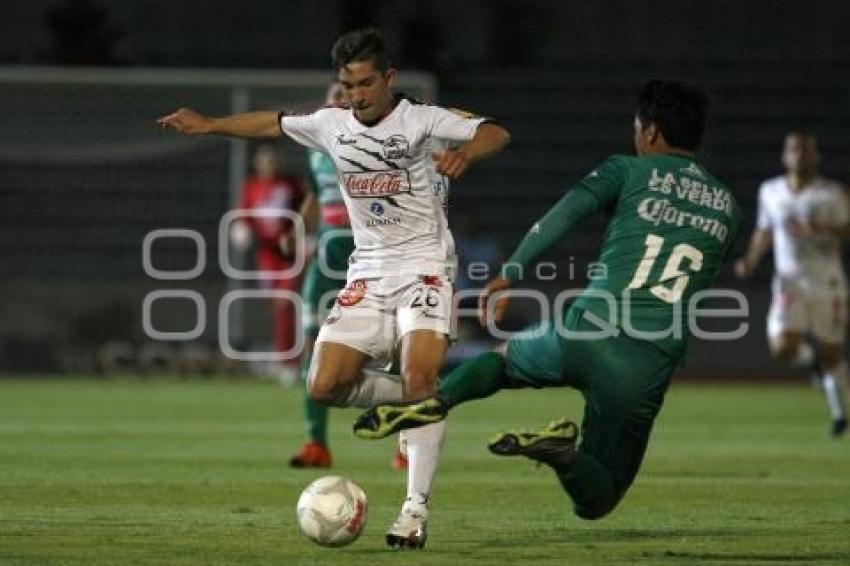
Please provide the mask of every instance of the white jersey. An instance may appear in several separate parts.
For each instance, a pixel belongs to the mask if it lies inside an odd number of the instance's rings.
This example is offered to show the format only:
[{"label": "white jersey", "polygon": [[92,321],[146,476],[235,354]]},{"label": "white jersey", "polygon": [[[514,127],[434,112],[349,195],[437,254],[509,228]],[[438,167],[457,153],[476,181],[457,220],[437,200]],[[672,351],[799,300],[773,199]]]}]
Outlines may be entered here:
[{"label": "white jersey", "polygon": [[452,277],[456,264],[453,238],[448,228],[445,210],[448,194],[448,179],[437,173],[432,154],[453,144],[470,140],[484,119],[401,97],[390,114],[373,126],[363,125],[349,109],[332,107],[321,109],[309,115],[279,117],[282,131],[300,144],[325,152],[332,157],[349,214],[356,248],[350,259],[349,280],[397,275],[438,275]]},{"label": "white jersey", "polygon": [[776,275],[781,278],[799,279],[814,287],[844,285],[844,277],[839,238],[827,232],[804,235],[800,233],[800,226],[829,227],[839,227],[848,223],[848,207],[844,191],[839,183],[819,177],[815,179],[806,187],[796,192],[791,189],[785,176],[779,176],[766,181],[761,185],[759,193],[757,228],[772,231]]}]

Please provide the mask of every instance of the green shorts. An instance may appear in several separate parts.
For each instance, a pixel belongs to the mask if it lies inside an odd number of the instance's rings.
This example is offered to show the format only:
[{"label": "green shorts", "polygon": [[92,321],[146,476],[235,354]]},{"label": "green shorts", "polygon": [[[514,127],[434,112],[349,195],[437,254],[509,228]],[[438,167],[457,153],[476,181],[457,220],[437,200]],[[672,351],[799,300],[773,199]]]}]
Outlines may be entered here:
[{"label": "green shorts", "polygon": [[[593,470],[604,470],[610,487],[605,496],[594,500],[595,494],[581,486],[582,478],[576,479],[567,471],[559,475],[566,490],[573,496],[577,511],[585,517],[599,517],[612,508],[632,483],[642,461],[654,421],[661,407],[677,361],[649,342],[631,338],[621,331],[617,336],[587,340],[563,336],[552,322],[547,322],[520,335],[509,341],[506,357],[507,386],[513,388],[532,387],[536,388],[569,386],[580,390],[585,400],[585,406],[579,455],[584,462],[593,462]],[[567,312],[562,329],[587,333],[598,331],[598,327],[584,319],[584,310],[573,308]],[[590,474],[600,476],[601,471]]]},{"label": "green shorts", "polygon": [[537,326],[524,330],[507,343],[506,370],[514,386],[535,388],[569,386],[579,389],[612,388],[626,392],[642,390],[648,387],[666,387],[676,366],[675,360],[648,342],[631,338],[621,331],[618,336],[582,340],[572,336],[564,336],[563,330],[587,334],[600,331],[598,327],[585,319],[583,309],[573,308],[566,313],[560,330],[553,321],[546,321]]},{"label": "green shorts", "polygon": [[[336,230],[332,228],[324,228],[319,235],[319,239],[326,242],[324,246],[317,249],[309,264],[301,289],[303,303],[302,324],[306,336],[315,338],[339,291],[345,287],[348,259],[354,248],[354,242],[349,229]],[[340,275],[335,277],[330,275]]]},{"label": "green shorts", "polygon": [[303,328],[306,336],[314,338],[318,335],[322,322],[331,308],[338,293],[346,284],[346,279],[328,277],[320,268],[318,262],[314,260],[309,264],[301,290],[301,294],[303,302],[302,317]]}]

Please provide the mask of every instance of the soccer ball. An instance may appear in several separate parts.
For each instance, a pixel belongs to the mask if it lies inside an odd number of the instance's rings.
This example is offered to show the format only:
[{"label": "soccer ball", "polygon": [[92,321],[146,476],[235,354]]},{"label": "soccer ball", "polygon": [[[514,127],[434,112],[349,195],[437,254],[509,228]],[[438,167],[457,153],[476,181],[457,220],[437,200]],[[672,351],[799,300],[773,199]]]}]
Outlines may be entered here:
[{"label": "soccer ball", "polygon": [[316,480],[306,487],[299,498],[296,509],[299,526],[302,533],[314,542],[322,546],[337,547],[344,546],[356,540],[365,526],[367,518],[367,499],[363,490],[355,482],[339,476],[326,476]]}]

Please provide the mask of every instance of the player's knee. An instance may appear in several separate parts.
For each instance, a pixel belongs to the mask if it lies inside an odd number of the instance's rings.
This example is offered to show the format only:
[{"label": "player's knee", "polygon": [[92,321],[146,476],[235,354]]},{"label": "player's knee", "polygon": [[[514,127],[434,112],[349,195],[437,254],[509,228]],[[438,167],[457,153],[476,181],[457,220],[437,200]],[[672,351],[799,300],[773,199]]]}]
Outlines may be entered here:
[{"label": "player's knee", "polygon": [[315,382],[310,382],[307,387],[307,392],[310,399],[315,402],[323,405],[328,404],[331,398],[331,392],[328,388],[317,385]]},{"label": "player's knee", "polygon": [[839,345],[838,346],[830,345],[823,345],[819,351],[821,365],[824,371],[829,372],[839,366],[843,360],[843,347]]},{"label": "player's knee", "polygon": [[615,490],[609,492],[599,493],[594,497],[587,498],[582,501],[576,501],[573,510],[575,515],[584,520],[597,520],[605,517],[611,513],[618,505],[625,495],[628,485],[613,489]]},{"label": "player's knee", "polygon": [[332,381],[324,379],[309,379],[307,386],[308,395],[312,401],[319,404],[331,406],[338,405],[340,397],[338,389]]},{"label": "player's knee", "polygon": [[770,338],[769,344],[772,357],[780,363],[795,363],[800,352],[800,348],[804,345],[801,336],[795,332],[784,332]]},{"label": "player's knee", "polygon": [[772,355],[778,362],[785,363],[789,363],[795,360],[797,353],[797,345],[784,342],[780,342],[773,347],[771,351]]},{"label": "player's knee", "polygon": [[599,505],[590,505],[574,506],[574,514],[578,517],[584,520],[597,520],[603,518],[612,512],[616,506],[619,500]]},{"label": "player's knee", "polygon": [[595,520],[600,519],[604,517],[610,513],[611,509],[578,508],[575,508],[574,512],[576,516],[584,520]]},{"label": "player's knee", "polygon": [[438,374],[436,370],[425,370],[416,368],[405,370],[403,378],[404,380],[404,394],[405,400],[409,401],[418,400],[435,394]]}]

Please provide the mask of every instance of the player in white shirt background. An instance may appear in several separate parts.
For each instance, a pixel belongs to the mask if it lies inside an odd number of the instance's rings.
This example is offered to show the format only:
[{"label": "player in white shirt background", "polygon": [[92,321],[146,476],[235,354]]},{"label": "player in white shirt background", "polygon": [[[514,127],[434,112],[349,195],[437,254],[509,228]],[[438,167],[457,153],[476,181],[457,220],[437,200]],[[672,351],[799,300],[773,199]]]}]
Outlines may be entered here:
[{"label": "player in white shirt background", "polygon": [[768,336],[772,355],[779,361],[799,367],[812,367],[817,356],[832,420],[831,433],[837,438],[847,430],[846,398],[847,365],[845,358],[847,315],[847,286],[841,254],[841,240],[850,234],[850,217],[846,195],[841,184],[818,175],[819,156],[816,137],[806,132],[795,131],[786,135],[782,156],[786,174],[764,181],[759,190],[757,222],[747,252],[735,265],[739,277],[747,277],[755,271],[761,258],[772,246],[775,271],[772,286],[772,300],[768,316]]},{"label": "player in white shirt background", "polygon": [[[214,134],[248,138],[279,137],[283,132],[301,144],[328,153],[334,161],[353,230],[355,250],[350,259],[348,281],[321,330],[313,356],[308,385],[311,396],[323,404],[368,408],[376,404],[418,400],[433,394],[448,343],[451,322],[453,278],[456,263],[453,241],[447,225],[445,211],[448,181],[458,179],[473,164],[502,150],[510,140],[506,129],[469,114],[420,103],[394,93],[395,72],[380,34],[374,30],[358,30],[339,37],[331,52],[348,107],[328,107],[306,115],[289,115],[272,112],[251,112],[213,119],[185,107],[158,120],[160,125],[186,135]],[[394,547],[420,548],[425,544],[428,501],[445,431],[444,421],[409,432],[406,439],[409,463],[407,496],[397,519],[387,533],[387,543]],[[401,380],[379,370],[396,355],[400,357]]]}]

